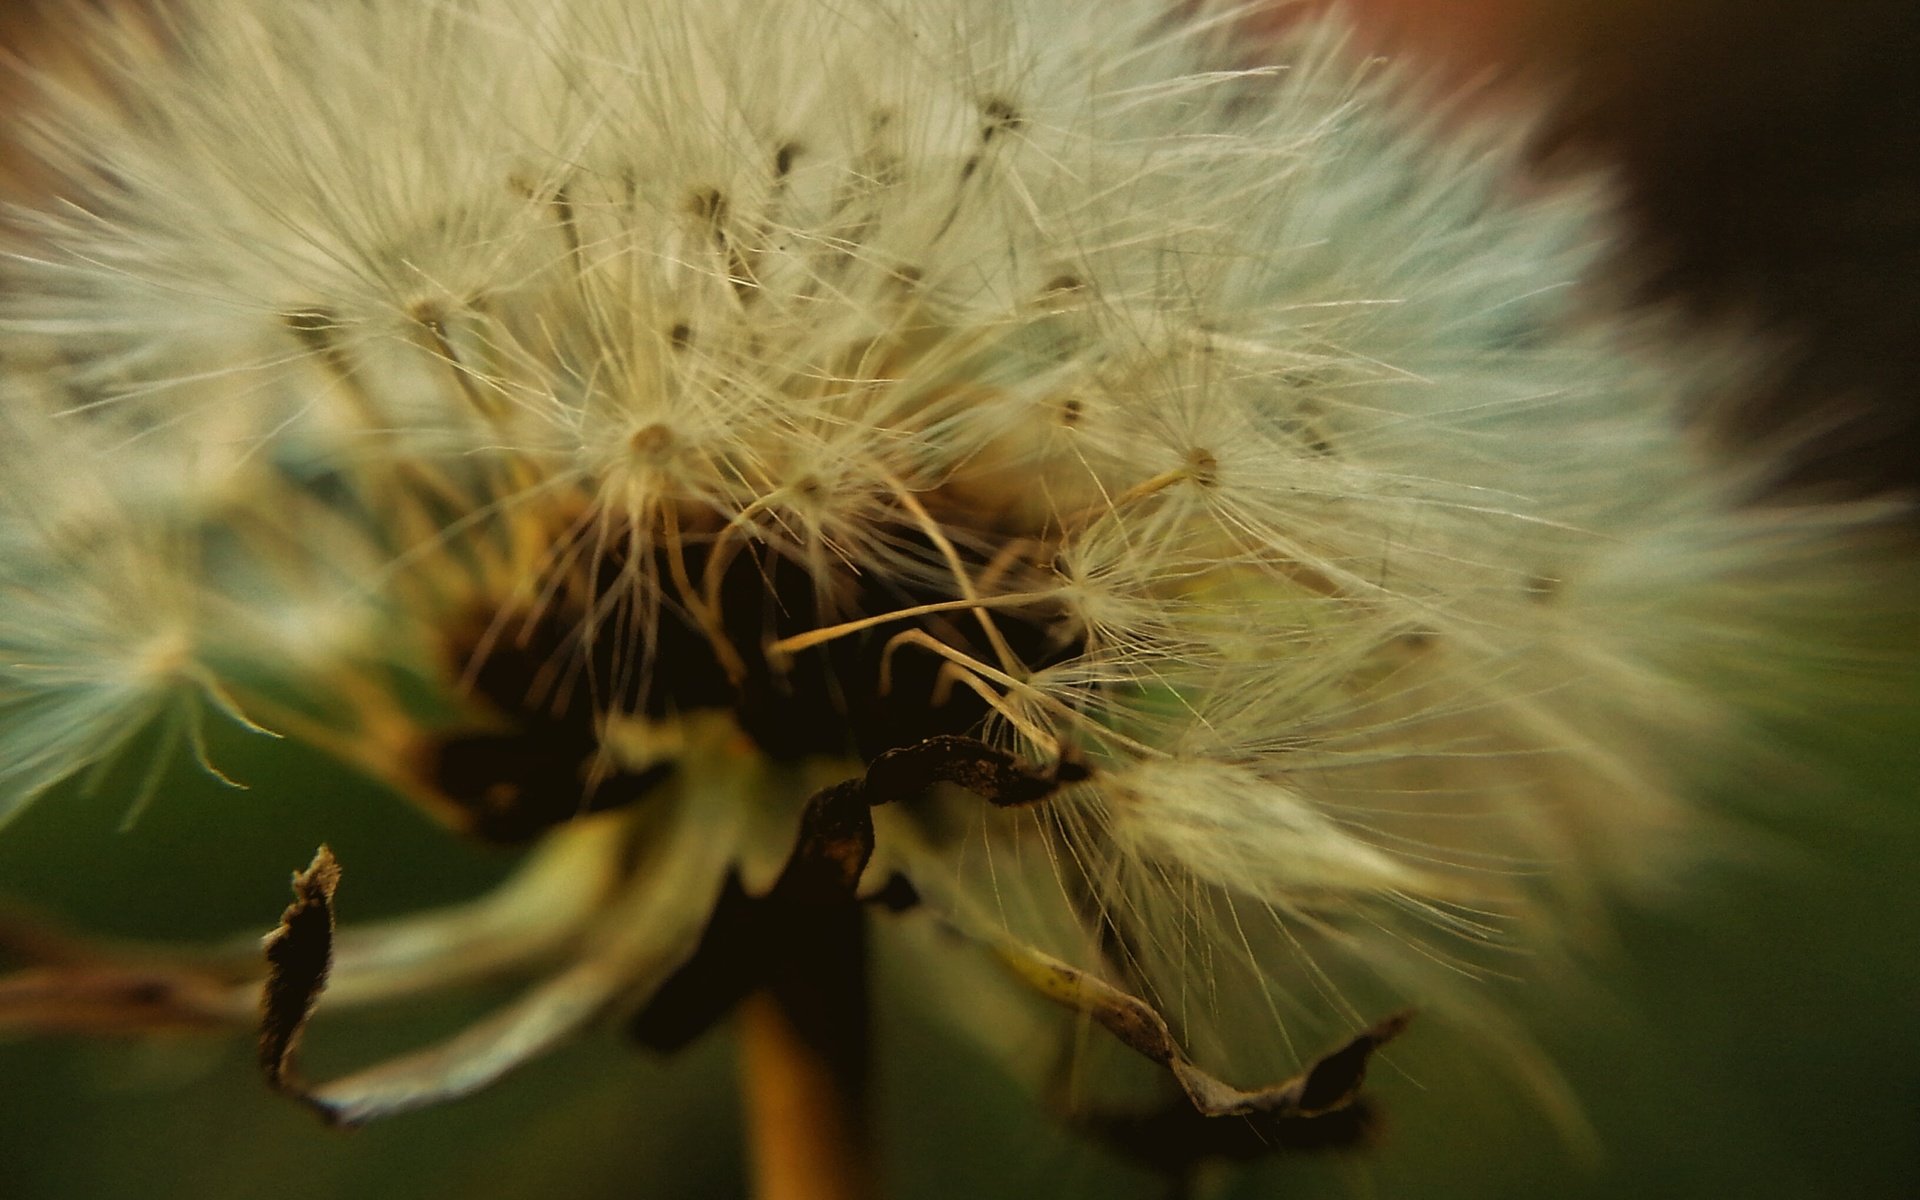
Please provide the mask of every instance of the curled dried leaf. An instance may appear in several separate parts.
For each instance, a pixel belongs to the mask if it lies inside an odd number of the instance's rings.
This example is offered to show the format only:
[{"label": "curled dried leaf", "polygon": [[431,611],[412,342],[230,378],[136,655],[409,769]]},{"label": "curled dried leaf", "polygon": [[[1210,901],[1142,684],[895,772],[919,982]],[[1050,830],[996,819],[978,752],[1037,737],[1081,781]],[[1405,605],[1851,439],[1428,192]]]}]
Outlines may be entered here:
[{"label": "curled dried leaf", "polygon": [[1063,786],[1089,778],[1087,766],[1071,758],[1063,758],[1046,769],[1035,768],[1011,754],[966,735],[938,735],[877,755],[864,777],[863,790],[870,804],[877,805],[918,796],[939,782],[956,785],[976,794],[998,807],[1018,807],[1043,801]]},{"label": "curled dried leaf", "polygon": [[702,804],[697,797],[674,796],[661,814],[663,826],[645,854],[606,902],[591,929],[582,933],[580,958],[500,1009],[444,1041],[318,1085],[287,1087],[334,1125],[352,1126],[468,1096],[544,1053],[616,1009],[642,1005],[693,955],[723,888],[739,845],[741,813],[737,806]]},{"label": "curled dried leaf", "polygon": [[787,864],[770,894],[791,903],[796,898],[823,900],[851,898],[872,855],[876,841],[864,779],[855,779],[821,789],[810,799],[802,818],[795,845]]},{"label": "curled dried leaf", "polygon": [[270,971],[261,995],[259,1061],[268,1083],[277,1090],[303,1096],[307,1088],[298,1080],[295,1058],[301,1033],[326,985],[332,962],[335,925],[333,901],[340,877],[340,867],[328,847],[321,845],[309,867],[293,876],[294,901],[284,910],[279,925],[262,943]]},{"label": "curled dried leaf", "polygon": [[1403,1030],[1411,1019],[1409,1011],[1390,1015],[1282,1083],[1246,1091],[1213,1076],[1192,1061],[1178,1043],[1164,1017],[1149,1004],[1089,974],[1031,948],[996,939],[991,948],[1019,979],[1047,998],[1092,1019],[1133,1050],[1168,1069],[1199,1113],[1208,1116],[1265,1116],[1284,1119],[1320,1117],[1347,1108],[1356,1102],[1371,1055]]},{"label": "curled dried leaf", "polygon": [[821,954],[858,914],[857,887],[874,850],[875,831],[861,776],[817,790],[805,806],[792,850],[776,882],[761,896],[742,887],[737,871],[720,896],[694,955],[666,981],[628,1026],[640,1044],[665,1054],[681,1049],[729,1013],[749,994],[793,974],[825,975],[833,970]]}]

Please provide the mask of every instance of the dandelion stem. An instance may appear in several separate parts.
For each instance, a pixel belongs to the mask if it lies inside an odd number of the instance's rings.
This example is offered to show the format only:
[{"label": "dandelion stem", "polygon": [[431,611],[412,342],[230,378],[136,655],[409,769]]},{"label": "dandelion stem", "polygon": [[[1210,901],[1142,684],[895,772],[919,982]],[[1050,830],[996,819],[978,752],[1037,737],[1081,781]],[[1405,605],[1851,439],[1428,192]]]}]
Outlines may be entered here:
[{"label": "dandelion stem", "polygon": [[756,1200],[871,1200],[877,1195],[870,1156],[866,1097],[869,1051],[863,915],[856,907],[820,915],[809,934],[807,951],[789,956],[765,988],[748,997],[740,1009],[741,1069]]}]

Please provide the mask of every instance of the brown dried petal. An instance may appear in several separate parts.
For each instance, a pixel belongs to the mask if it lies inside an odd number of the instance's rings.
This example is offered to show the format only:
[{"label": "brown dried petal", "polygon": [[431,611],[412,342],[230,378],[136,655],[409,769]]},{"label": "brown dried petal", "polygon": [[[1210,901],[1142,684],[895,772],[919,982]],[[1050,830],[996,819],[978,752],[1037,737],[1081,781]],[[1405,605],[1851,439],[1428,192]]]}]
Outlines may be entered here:
[{"label": "brown dried petal", "polygon": [[842,941],[845,927],[860,921],[856,889],[874,848],[874,826],[860,778],[821,788],[805,805],[793,847],[778,879],[762,896],[749,893],[735,875],[721,895],[695,953],[659,990],[631,1022],[629,1032],[642,1044],[660,1053],[674,1053],[700,1036],[754,990],[779,983],[783,977],[796,974],[821,978],[833,974],[829,948]]},{"label": "brown dried petal", "polygon": [[333,903],[341,872],[332,852],[323,844],[307,869],[293,875],[294,900],[283,913],[278,927],[264,939],[263,947],[270,971],[261,996],[259,1062],[270,1086],[300,1095],[305,1090],[297,1077],[294,1061],[300,1036],[327,982],[331,966],[335,926]]},{"label": "brown dried petal", "polygon": [[876,805],[917,797],[939,782],[957,785],[1001,807],[1024,806],[1047,798],[1062,786],[1086,779],[1089,773],[1084,764],[1065,758],[1046,770],[1034,768],[1013,755],[969,736],[937,735],[878,755],[864,776],[864,790],[870,804]]},{"label": "brown dried petal", "polygon": [[1391,1015],[1282,1083],[1250,1091],[1240,1089],[1204,1071],[1189,1059],[1161,1015],[1148,1004],[1083,971],[1033,949],[998,940],[991,947],[1016,976],[1047,998],[1091,1018],[1129,1047],[1169,1070],[1200,1113],[1209,1116],[1262,1115],[1279,1118],[1313,1118],[1346,1108],[1356,1101],[1371,1054],[1403,1030],[1412,1017],[1407,1011]]}]

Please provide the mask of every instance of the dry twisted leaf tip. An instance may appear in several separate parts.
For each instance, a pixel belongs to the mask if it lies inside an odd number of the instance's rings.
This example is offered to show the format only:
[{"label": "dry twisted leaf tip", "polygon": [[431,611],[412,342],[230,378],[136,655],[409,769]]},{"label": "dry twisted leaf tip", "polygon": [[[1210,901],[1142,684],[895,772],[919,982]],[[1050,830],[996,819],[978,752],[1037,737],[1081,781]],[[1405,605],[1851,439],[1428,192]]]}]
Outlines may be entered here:
[{"label": "dry twisted leaf tip", "polygon": [[276,929],[262,943],[270,971],[261,996],[259,1061],[268,1083],[277,1090],[304,1097],[307,1088],[300,1082],[294,1061],[301,1033],[326,985],[331,965],[335,925],[333,902],[341,871],[330,849],[323,844],[308,867],[293,876],[294,901],[286,908]]}]

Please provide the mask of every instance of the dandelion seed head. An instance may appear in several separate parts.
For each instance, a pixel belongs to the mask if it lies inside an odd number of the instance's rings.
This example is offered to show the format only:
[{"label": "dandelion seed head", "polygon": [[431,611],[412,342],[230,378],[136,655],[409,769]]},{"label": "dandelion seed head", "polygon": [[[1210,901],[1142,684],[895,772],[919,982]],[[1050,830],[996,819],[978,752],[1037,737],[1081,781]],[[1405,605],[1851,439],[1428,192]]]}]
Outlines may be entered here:
[{"label": "dandelion seed head", "polygon": [[[8,458],[0,654],[14,802],[93,762],[181,686],[337,752],[485,837],[524,842],[586,811],[643,803],[666,783],[718,840],[698,861],[770,888],[811,790],[928,736],[976,735],[1036,763],[1073,759],[1091,773],[1037,809],[988,813],[945,793],[877,813],[880,857],[949,911],[1109,975],[1168,1013],[1185,1039],[1234,1068],[1317,1022],[1334,1029],[1382,979],[1414,997],[1457,987],[1486,947],[1552,934],[1556,913],[1688,843],[1683,763],[1735,724],[1683,647],[1650,632],[1755,580],[1789,539],[1686,431],[1688,407],[1726,382],[1717,360],[1687,363],[1607,314],[1588,279],[1609,238],[1603,185],[1517,186],[1520,132],[1432,120],[1391,70],[1354,57],[1336,21],[1306,20],[1253,62],[1229,6],[1148,2],[669,4],[528,0],[331,4],[196,0],[168,7],[151,34],[115,18],[82,18],[107,82],[98,92],[52,82],[21,138],[56,178],[55,202],[11,213],[0,353],[9,365],[8,419],[60,431]],[[1859,513],[1797,513],[1807,544],[1845,542]],[[96,482],[113,496],[106,518],[76,517]],[[1759,604],[1726,620],[1762,631]]]}]

